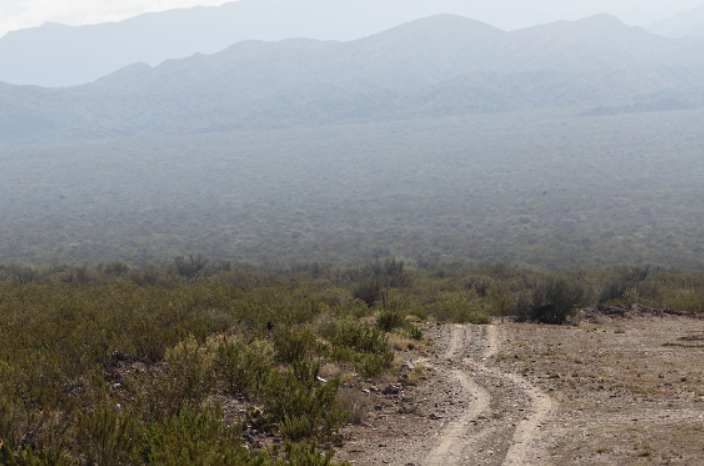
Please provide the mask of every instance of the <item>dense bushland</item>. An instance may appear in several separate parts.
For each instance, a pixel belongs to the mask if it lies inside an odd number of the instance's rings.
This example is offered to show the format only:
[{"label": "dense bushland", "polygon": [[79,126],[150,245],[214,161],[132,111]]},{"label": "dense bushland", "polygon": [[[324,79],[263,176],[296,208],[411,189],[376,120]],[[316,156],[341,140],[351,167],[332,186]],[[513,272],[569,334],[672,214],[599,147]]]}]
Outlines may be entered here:
[{"label": "dense bushland", "polygon": [[[362,417],[357,404],[339,398],[340,378],[323,373],[323,369],[345,377],[377,377],[394,370],[394,349],[414,348],[423,337],[422,327],[413,322],[425,320],[486,323],[492,318],[511,315],[552,324],[573,321],[579,307],[592,304],[629,305],[636,303],[691,312],[704,312],[704,276],[621,266],[602,270],[549,273],[494,264],[469,267],[456,266],[441,270],[418,270],[395,260],[379,261],[360,269],[343,269],[314,265],[285,270],[228,266],[196,256],[176,260],[173,267],[132,268],[119,262],[97,267],[56,266],[40,268],[0,266],[0,463],[9,464],[332,464],[332,454],[320,455],[317,446],[341,443],[338,430],[345,421]],[[250,448],[252,428],[282,443]],[[233,399],[252,407],[239,415],[228,414],[223,406]],[[376,299],[368,300],[359,291],[373,282]]]},{"label": "dense bushland", "polygon": [[578,266],[591,268],[622,264],[684,267],[700,271],[704,266],[704,204],[701,199],[704,110],[628,114],[594,118],[563,109],[558,111],[487,114],[461,117],[253,131],[244,130],[144,138],[125,138],[58,145],[0,146],[0,194],[2,218],[0,225],[0,262],[19,261],[40,264],[110,261],[118,258],[140,266],[175,256],[184,256],[174,267],[186,277],[201,274],[202,258],[190,251],[226,261],[274,264],[281,267],[305,260],[360,267],[377,257],[402,257],[421,266],[476,261],[500,261],[549,268]]}]

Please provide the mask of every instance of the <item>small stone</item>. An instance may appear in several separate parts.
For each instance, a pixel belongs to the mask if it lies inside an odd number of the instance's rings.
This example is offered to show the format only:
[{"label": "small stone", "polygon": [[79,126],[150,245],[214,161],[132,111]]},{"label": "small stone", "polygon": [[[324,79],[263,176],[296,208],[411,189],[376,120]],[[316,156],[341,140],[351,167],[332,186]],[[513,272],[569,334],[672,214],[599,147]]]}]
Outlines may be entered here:
[{"label": "small stone", "polygon": [[388,395],[395,395],[399,393],[401,389],[397,386],[392,385],[388,385],[382,392],[383,394]]}]

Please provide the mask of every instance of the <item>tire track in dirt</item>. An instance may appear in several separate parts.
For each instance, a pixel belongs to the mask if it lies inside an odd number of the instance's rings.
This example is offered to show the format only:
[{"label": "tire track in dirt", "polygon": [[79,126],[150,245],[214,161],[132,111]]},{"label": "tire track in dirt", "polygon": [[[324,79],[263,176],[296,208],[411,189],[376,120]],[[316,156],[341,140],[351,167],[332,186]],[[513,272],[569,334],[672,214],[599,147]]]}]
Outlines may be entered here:
[{"label": "tire track in dirt", "polygon": [[[468,427],[469,423],[481,415],[489,409],[491,398],[489,392],[479,385],[462,370],[456,368],[452,374],[460,387],[469,394],[464,396],[470,399],[470,405],[460,418],[448,425],[443,432],[441,443],[431,450],[423,464],[427,466],[435,466],[456,464],[462,459],[467,443],[469,431]],[[454,326],[452,333],[451,341],[443,358],[447,361],[460,356],[464,349],[466,337],[466,327],[460,326]]]},{"label": "tire track in dirt", "polygon": [[[503,461],[503,466],[528,466],[542,464],[546,464],[545,460],[540,458],[539,453],[532,444],[539,435],[538,429],[553,407],[553,402],[549,396],[516,374],[504,373],[492,368],[488,368],[491,372],[508,379],[523,390],[529,396],[531,408],[530,414],[523,419],[517,426],[512,440],[512,444]],[[485,358],[496,356],[499,352],[501,328],[492,325],[486,327],[486,337],[487,343],[491,349],[486,353]]]},{"label": "tire track in dirt", "polygon": [[[429,337],[434,341],[434,349],[412,363],[427,366],[428,375],[417,389],[409,388],[407,393],[393,397],[385,396],[370,423],[350,444],[342,458],[357,464],[373,464],[439,466],[472,465],[493,466],[539,465],[550,464],[540,447],[542,439],[540,426],[548,414],[552,405],[551,399],[521,377],[499,368],[495,360],[509,336],[508,331],[500,326],[456,325],[437,325],[428,330]],[[418,417],[405,411],[406,402],[418,410]]]},{"label": "tire track in dirt", "polygon": [[[503,459],[495,458],[502,466],[523,466],[546,464],[540,457],[540,452],[535,450],[534,440],[539,434],[539,427],[552,408],[553,402],[547,395],[524,380],[518,375],[507,373],[489,366],[487,360],[499,354],[502,338],[501,329],[493,325],[483,327],[479,335],[475,326],[457,326],[452,327],[451,338],[446,351],[442,358],[442,364],[452,364],[452,376],[456,385],[463,391],[463,398],[471,400],[469,407],[460,417],[447,425],[442,433],[438,444],[431,450],[422,464],[428,466],[467,464],[481,447],[483,441],[495,434],[492,430],[485,427],[478,431],[471,424],[491,409],[492,404],[499,405],[503,411],[513,410],[509,405],[514,406],[515,399],[502,395],[494,401],[489,386],[495,386],[496,382],[513,387],[528,400],[527,415],[516,425],[511,437],[511,444],[508,448]],[[477,377],[485,383],[490,384],[485,387],[474,381]],[[478,344],[484,345],[484,350],[477,353],[476,348]],[[473,377],[469,375],[468,371],[473,371]],[[507,429],[512,426],[504,425]]]}]

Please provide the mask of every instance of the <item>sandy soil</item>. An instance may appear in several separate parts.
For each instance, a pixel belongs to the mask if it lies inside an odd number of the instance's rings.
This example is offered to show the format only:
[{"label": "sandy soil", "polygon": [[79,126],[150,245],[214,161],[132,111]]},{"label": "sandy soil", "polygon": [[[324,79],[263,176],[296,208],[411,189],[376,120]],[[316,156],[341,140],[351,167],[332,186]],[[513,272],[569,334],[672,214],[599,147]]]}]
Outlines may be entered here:
[{"label": "sandy soil", "polygon": [[593,313],[585,315],[580,326],[553,327],[524,324],[497,324],[489,326],[427,325],[430,350],[410,362],[425,369],[418,385],[399,387],[391,379],[387,388],[370,383],[360,388],[368,396],[372,409],[365,426],[347,426],[342,432],[348,440],[336,457],[360,465],[390,464],[395,465],[616,465],[661,464],[704,465],[704,320],[634,313],[613,317]]}]

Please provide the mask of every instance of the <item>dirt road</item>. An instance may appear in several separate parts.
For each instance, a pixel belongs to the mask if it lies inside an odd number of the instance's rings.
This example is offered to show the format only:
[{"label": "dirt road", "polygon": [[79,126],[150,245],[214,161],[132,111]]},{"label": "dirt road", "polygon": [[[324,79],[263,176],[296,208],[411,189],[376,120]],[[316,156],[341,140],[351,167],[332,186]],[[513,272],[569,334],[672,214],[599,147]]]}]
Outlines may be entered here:
[{"label": "dirt road", "polygon": [[425,397],[418,403],[419,409],[427,413],[420,422],[394,424],[393,420],[383,415],[379,421],[389,430],[402,435],[388,438],[380,431],[375,438],[355,442],[355,446],[348,455],[344,450],[342,457],[360,464],[386,464],[430,466],[469,465],[515,465],[548,464],[540,458],[544,455],[535,447],[534,440],[539,435],[541,423],[553,405],[549,397],[520,376],[505,372],[495,367],[493,360],[503,345],[503,334],[497,326],[454,325],[443,327],[432,333],[436,349],[434,357],[416,360],[415,364],[423,364],[433,373],[430,384],[418,389]]},{"label": "dirt road", "polygon": [[[431,466],[457,464],[475,464],[480,459],[486,464],[496,463],[506,465],[531,465],[546,462],[540,461],[541,455],[532,445],[533,438],[539,435],[539,425],[553,406],[550,398],[519,376],[501,371],[490,366],[487,361],[498,354],[502,341],[500,329],[495,326],[475,327],[458,325],[453,328],[450,345],[443,361],[461,360],[460,368],[454,370],[452,375],[474,401],[458,420],[447,426],[441,436],[441,443],[431,451],[421,464]],[[509,447],[502,460],[500,454],[495,458],[477,458],[487,438],[492,435],[492,431],[504,431],[508,428],[497,426],[503,418],[511,418],[510,413],[513,409],[516,400],[506,396],[506,390],[496,391],[492,388],[507,388],[521,399],[528,398],[528,408],[518,408],[527,415],[516,425]],[[492,415],[496,421],[477,432],[473,425],[478,423],[480,416]],[[492,405],[492,392],[495,399],[494,410],[489,412]],[[474,379],[483,379],[479,383]],[[478,378],[481,373],[484,377]]]},{"label": "dirt road", "polygon": [[[585,315],[579,326],[546,326],[526,324],[505,324],[485,326],[425,325],[431,347],[421,359],[401,351],[400,355],[425,368],[419,384],[398,386],[392,378],[353,388],[368,394],[373,408],[365,426],[348,427],[344,434],[349,440],[337,457],[361,465],[435,466],[468,465],[600,465],[704,465],[704,452],[701,441],[704,426],[704,319],[632,311],[621,316]],[[396,387],[398,392],[382,390],[381,383]]]}]

